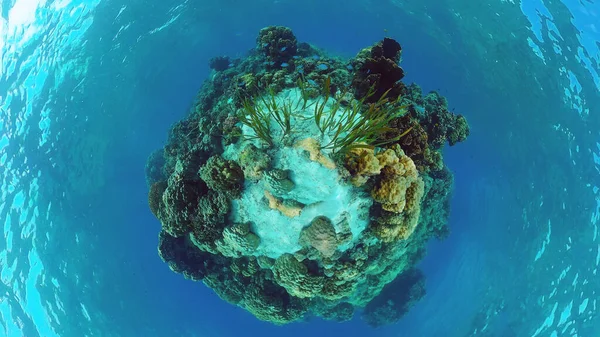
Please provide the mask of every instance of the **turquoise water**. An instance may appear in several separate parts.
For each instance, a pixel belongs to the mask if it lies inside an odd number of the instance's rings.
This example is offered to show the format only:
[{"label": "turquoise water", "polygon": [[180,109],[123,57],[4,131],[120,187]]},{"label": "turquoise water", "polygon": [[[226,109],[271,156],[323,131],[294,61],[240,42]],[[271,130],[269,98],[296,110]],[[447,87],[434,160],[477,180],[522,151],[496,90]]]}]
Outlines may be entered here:
[{"label": "turquoise water", "polygon": [[[2,56],[0,86],[0,218],[5,238],[1,246],[0,336],[281,336],[563,336],[597,336],[600,332],[598,271],[600,256],[597,222],[600,217],[600,117],[600,50],[600,4],[589,1],[486,1],[475,4],[466,0],[378,1],[232,1],[58,1],[24,0],[2,2],[0,37]],[[183,117],[197,90],[210,73],[207,60],[218,55],[240,56],[253,46],[259,28],[276,24],[290,26],[299,38],[346,58],[389,34],[402,43],[406,82],[414,81],[447,97],[451,107],[467,116],[471,125],[471,138],[444,154],[456,180],[450,219],[451,234],[445,241],[431,243],[421,266],[427,277],[427,295],[397,324],[373,330],[358,318],[344,324],[313,320],[279,327],[259,321],[246,312],[220,300],[211,290],[171,272],[156,254],[158,223],[148,209],[144,165],[149,154],[164,143],[169,126]]]}]

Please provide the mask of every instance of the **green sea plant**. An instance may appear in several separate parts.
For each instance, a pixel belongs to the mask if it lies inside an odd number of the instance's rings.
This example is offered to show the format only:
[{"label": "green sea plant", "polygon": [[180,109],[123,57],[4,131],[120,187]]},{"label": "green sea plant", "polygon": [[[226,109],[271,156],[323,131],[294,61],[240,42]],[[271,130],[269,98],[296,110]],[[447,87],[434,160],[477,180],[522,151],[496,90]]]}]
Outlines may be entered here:
[{"label": "green sea plant", "polygon": [[321,146],[321,150],[329,150],[334,153],[345,153],[354,148],[361,147],[376,148],[396,141],[408,133],[410,128],[394,138],[382,139],[380,135],[397,131],[389,126],[392,120],[402,116],[407,112],[407,106],[398,106],[398,100],[391,102],[386,98],[389,92],[385,92],[375,103],[365,103],[374,92],[374,90],[360,100],[352,102],[346,105],[342,104],[342,99],[348,91],[343,91],[337,98],[331,94],[331,79],[327,78],[320,89],[321,95],[315,100],[310,100],[310,89],[305,81],[301,78],[296,82],[300,92],[300,97],[296,99],[290,99],[278,100],[274,91],[270,89],[266,95],[243,99],[243,107],[238,117],[241,123],[252,129],[255,135],[251,136],[244,136],[246,140],[260,139],[270,146],[274,144],[271,121],[275,121],[282,131],[282,139],[293,133],[293,118],[307,118],[296,113],[314,107],[312,117],[322,137],[327,135],[329,140]]},{"label": "green sea plant", "polygon": [[[407,106],[397,107],[398,99],[393,104],[387,100],[388,89],[375,103],[367,104],[368,108],[363,110],[365,103],[374,93],[374,89],[360,100],[351,103],[347,106],[342,106],[341,99],[336,99],[325,115],[325,107],[330,97],[330,77],[323,84],[323,101],[315,103],[314,119],[321,134],[332,134],[330,141],[321,147],[335,152],[341,152],[345,153],[352,149],[365,147],[370,148],[380,147],[394,142],[408,133],[410,128],[394,138],[382,140],[381,135],[387,133],[397,131],[389,126],[391,121],[404,115],[407,110]],[[345,97],[344,93],[339,97]]]}]

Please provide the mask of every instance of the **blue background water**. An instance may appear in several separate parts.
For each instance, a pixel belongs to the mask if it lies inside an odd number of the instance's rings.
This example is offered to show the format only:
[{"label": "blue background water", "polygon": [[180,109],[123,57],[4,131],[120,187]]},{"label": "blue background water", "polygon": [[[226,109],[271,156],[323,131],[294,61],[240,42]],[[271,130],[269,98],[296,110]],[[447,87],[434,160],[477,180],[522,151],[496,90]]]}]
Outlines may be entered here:
[{"label": "blue background water", "polygon": [[[1,3],[0,47],[3,53],[0,83],[0,218],[5,239],[0,242],[0,336],[294,336],[594,336],[600,333],[598,310],[600,243],[597,233],[600,154],[599,41],[600,4],[594,2],[523,0],[521,4],[508,1],[433,0],[407,1],[262,1],[146,1],[8,0]],[[384,31],[402,43],[406,82],[416,81],[427,90],[439,89],[457,111],[466,115],[473,129],[468,142],[446,150],[446,160],[456,177],[451,219],[452,235],[444,242],[433,242],[421,266],[427,276],[428,295],[398,324],[373,331],[358,319],[342,324],[313,320],[281,327],[261,322],[242,310],[223,302],[207,288],[171,272],[155,253],[159,224],[148,210],[144,166],[148,154],[164,142],[169,125],[183,116],[200,85],[209,75],[208,58],[223,54],[238,56],[253,46],[259,28],[279,24],[291,27],[300,39],[347,58],[384,37]]]}]

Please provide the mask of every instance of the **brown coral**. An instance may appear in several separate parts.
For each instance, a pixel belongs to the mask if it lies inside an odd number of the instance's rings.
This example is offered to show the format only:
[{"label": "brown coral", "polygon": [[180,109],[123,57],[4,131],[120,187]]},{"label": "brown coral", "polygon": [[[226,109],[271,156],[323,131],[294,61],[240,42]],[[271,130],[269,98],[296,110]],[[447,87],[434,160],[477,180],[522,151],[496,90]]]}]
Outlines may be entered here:
[{"label": "brown coral", "polygon": [[327,218],[323,216],[319,216],[312,220],[309,226],[305,227],[300,234],[299,243],[304,246],[309,246],[314,248],[321,253],[322,256],[328,258],[334,255],[338,245],[338,242],[335,229],[331,221]]},{"label": "brown coral", "polygon": [[[355,97],[358,99],[366,98],[367,102],[372,103],[378,101],[387,91],[387,97],[392,100],[396,99],[400,95],[404,89],[404,85],[400,81],[404,76],[404,71],[398,64],[400,60],[401,48],[400,44],[396,41],[390,38],[386,38],[372,47],[362,50],[353,61],[356,70],[352,85],[355,90]],[[372,95],[368,96],[371,91],[373,91]]]}]

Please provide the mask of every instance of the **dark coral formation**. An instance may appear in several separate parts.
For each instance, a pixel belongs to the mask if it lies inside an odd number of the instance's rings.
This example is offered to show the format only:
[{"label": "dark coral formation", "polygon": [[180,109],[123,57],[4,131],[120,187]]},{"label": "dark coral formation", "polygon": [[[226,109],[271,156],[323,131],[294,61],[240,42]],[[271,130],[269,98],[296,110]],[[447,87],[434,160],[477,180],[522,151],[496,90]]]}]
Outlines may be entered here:
[{"label": "dark coral formation", "polygon": [[[245,58],[232,60],[224,56],[210,60],[215,74],[204,83],[188,116],[171,127],[167,145],[149,158],[146,171],[149,187],[148,202],[151,210],[163,227],[159,235],[159,254],[172,270],[194,281],[201,281],[211,288],[223,299],[247,310],[260,319],[280,324],[301,320],[311,315],[337,321],[352,319],[356,308],[364,308],[363,317],[370,325],[377,326],[398,321],[424,294],[424,277],[414,266],[424,256],[426,243],[433,237],[442,238],[448,234],[447,224],[453,177],[443,162],[442,146],[465,140],[469,132],[465,117],[450,112],[445,99],[436,92],[423,96],[419,87],[401,83],[404,73],[399,64],[401,48],[398,42],[388,38],[360,52],[353,60],[343,60],[332,57],[306,43],[299,43],[290,29],[285,27],[268,27],[260,31],[255,49]],[[254,222],[233,221],[241,202],[249,202],[243,196],[248,184],[263,184],[265,194],[261,202],[291,219],[309,206],[284,197],[297,186],[289,171],[276,167],[277,151],[244,140],[238,113],[249,98],[267,94],[274,95],[303,85],[307,96],[313,99],[323,95],[323,88],[328,88],[332,100],[344,107],[359,102],[367,108],[386,94],[385,102],[400,110],[406,105],[407,113],[393,120],[377,148],[360,146],[326,163],[319,151],[305,154],[338,170],[343,183],[353,189],[356,195],[366,195],[372,201],[367,208],[370,221],[359,234],[349,226],[351,216],[345,213],[340,222],[323,216],[312,216],[298,234],[297,250],[271,257],[260,253],[260,245],[264,242]],[[238,147],[238,156],[225,156],[225,148]]]},{"label": "dark coral formation", "polygon": [[404,86],[400,81],[404,76],[404,71],[399,65],[401,53],[401,45],[396,41],[386,37],[383,41],[370,48],[363,49],[353,61],[353,65],[356,70],[354,76],[352,84],[355,90],[354,93],[357,98],[361,98],[367,96],[371,90],[373,95],[366,100],[369,102],[376,102],[387,92],[387,97],[393,100],[402,94]]},{"label": "dark coral formation", "polygon": [[459,142],[465,141],[469,134],[469,126],[464,116],[459,114],[457,116],[448,110],[448,104],[446,98],[435,92],[431,92],[423,97],[421,90],[417,85],[413,84],[406,89],[406,102],[411,104],[412,115],[418,120],[420,125],[424,128],[428,135],[428,143],[434,149],[438,149],[446,143],[452,146]]}]

